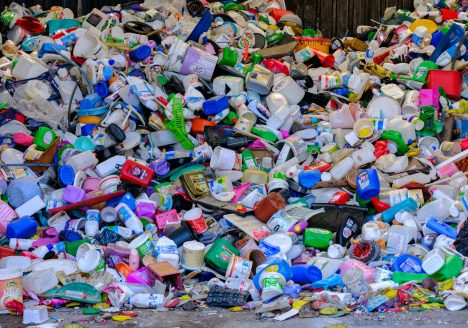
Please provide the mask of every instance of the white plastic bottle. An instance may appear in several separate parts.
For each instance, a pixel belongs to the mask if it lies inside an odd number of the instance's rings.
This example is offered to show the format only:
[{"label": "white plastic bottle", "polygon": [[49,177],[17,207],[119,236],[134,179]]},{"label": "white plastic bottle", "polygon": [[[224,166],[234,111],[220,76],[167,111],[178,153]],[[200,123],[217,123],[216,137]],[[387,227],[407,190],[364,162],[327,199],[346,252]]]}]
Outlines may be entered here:
[{"label": "white plastic bottle", "polygon": [[127,304],[139,308],[157,308],[158,306],[162,306],[164,303],[164,296],[161,294],[143,293],[145,294],[136,294],[132,296],[127,299]]},{"label": "white plastic bottle", "polygon": [[124,223],[127,228],[131,230],[135,233],[139,234],[143,232],[143,225],[139,218],[136,215],[128,206],[128,205],[124,203],[120,203],[115,208],[117,212],[119,219],[121,219]]}]

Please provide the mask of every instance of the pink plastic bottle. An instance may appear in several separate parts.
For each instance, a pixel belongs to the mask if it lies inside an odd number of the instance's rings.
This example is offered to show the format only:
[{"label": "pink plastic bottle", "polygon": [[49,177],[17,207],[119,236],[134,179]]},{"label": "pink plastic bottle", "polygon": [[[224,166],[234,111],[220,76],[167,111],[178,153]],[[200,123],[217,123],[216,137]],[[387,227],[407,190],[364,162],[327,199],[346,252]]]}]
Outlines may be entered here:
[{"label": "pink plastic bottle", "polygon": [[374,281],[373,275],[374,276],[375,269],[368,266],[364,263],[353,259],[349,259],[342,264],[340,268],[341,272],[342,275],[351,269],[355,268],[360,270],[364,273],[364,278],[370,283]]}]

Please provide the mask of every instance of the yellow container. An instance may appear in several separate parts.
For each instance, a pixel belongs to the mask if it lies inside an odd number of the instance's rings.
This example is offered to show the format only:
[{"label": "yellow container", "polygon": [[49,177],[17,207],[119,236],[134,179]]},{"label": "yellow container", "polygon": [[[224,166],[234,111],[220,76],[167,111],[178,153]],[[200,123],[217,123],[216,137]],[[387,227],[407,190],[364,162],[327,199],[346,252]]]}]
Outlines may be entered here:
[{"label": "yellow container", "polygon": [[331,43],[331,39],[321,38],[302,37],[299,37],[295,38],[298,43],[295,49],[296,52],[304,48],[308,47],[317,51],[323,52],[324,53],[329,54],[329,48]]}]

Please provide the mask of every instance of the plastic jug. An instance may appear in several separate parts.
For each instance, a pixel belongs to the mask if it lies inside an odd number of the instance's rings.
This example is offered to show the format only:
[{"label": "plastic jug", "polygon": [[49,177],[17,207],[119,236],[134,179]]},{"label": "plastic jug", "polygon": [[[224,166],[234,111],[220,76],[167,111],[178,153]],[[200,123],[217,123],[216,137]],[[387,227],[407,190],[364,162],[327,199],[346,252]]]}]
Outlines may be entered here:
[{"label": "plastic jug", "polygon": [[380,185],[378,175],[376,169],[367,169],[359,172],[356,177],[356,183],[358,194],[361,199],[367,200],[378,195],[380,191]]},{"label": "plastic jug", "polygon": [[427,253],[424,257],[422,261],[422,267],[425,272],[430,275],[434,274],[438,271],[444,266],[445,262],[445,256],[444,252],[440,249],[436,248]]},{"label": "plastic jug", "polygon": [[277,272],[283,275],[287,282],[292,279],[293,273],[290,266],[286,261],[276,257],[270,257],[256,269],[256,273],[253,279],[253,283],[258,290],[261,290],[262,288],[260,284],[260,277],[263,272]]},{"label": "plastic jug", "polygon": [[436,273],[431,275],[431,277],[440,281],[444,281],[450,279],[459,275],[463,267],[463,261],[459,256],[455,255],[448,255],[447,257],[446,255],[444,266],[438,271]]}]

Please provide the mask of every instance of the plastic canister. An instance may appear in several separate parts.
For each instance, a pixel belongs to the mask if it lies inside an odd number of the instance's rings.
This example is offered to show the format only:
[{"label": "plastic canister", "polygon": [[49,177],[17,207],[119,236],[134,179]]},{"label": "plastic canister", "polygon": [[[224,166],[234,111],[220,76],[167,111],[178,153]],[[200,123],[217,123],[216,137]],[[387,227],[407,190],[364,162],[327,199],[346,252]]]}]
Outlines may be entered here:
[{"label": "plastic canister", "polygon": [[183,245],[181,264],[182,267],[189,270],[197,270],[201,269],[204,265],[205,246],[201,243],[196,241],[186,241]]},{"label": "plastic canister", "polygon": [[434,274],[430,276],[440,281],[445,281],[459,275],[463,267],[463,261],[459,256],[455,255],[449,255],[445,257],[445,262],[443,267],[438,271]]},{"label": "plastic canister", "polygon": [[20,270],[4,269],[0,269],[0,310],[9,310],[13,314],[19,314],[20,308],[18,305],[13,306],[14,301],[23,304],[23,289],[22,280],[23,272]]},{"label": "plastic canister", "polygon": [[136,233],[142,233],[143,231],[143,226],[141,222],[134,212],[130,209],[128,205],[124,203],[120,203],[115,208],[117,212],[118,216],[124,223],[126,227],[130,229]]},{"label": "plastic canister", "polygon": [[417,114],[419,110],[419,91],[417,90],[410,90],[406,92],[405,98],[402,107],[402,115],[408,115]]},{"label": "plastic canister", "polygon": [[420,225],[425,224],[428,219],[433,218],[439,220],[443,220],[450,216],[450,212],[451,202],[445,198],[441,198],[428,203],[419,209],[417,213],[417,219]]},{"label": "plastic canister", "polygon": [[286,76],[276,82],[271,90],[276,93],[280,93],[285,96],[290,106],[291,105],[296,105],[302,100],[305,95],[305,90],[295,82],[293,78],[289,76]]},{"label": "plastic canister", "polygon": [[367,164],[375,161],[377,159],[376,158],[372,149],[367,148],[363,148],[357,150],[353,152],[351,156],[354,162],[354,166],[356,167],[360,167]]},{"label": "plastic canister", "polygon": [[266,122],[267,126],[273,129],[279,129],[282,124],[283,124],[290,115],[290,107],[288,106],[280,106],[282,107],[278,108],[272,116]]},{"label": "plastic canister", "polygon": [[306,228],[304,232],[304,245],[308,247],[312,247],[322,249],[327,249],[330,244],[332,237],[333,233],[330,231],[325,229],[317,228]]},{"label": "plastic canister", "polygon": [[429,252],[425,255],[422,261],[422,267],[425,272],[430,275],[434,274],[438,271],[444,266],[445,262],[445,256],[444,252],[440,249],[439,248],[435,248]]},{"label": "plastic canister", "polygon": [[356,179],[356,183],[358,194],[361,199],[367,200],[377,196],[380,191],[380,185],[377,172],[375,169],[365,169],[367,170],[362,170],[357,174]]},{"label": "plastic canister", "polygon": [[411,273],[424,273],[422,267],[422,263],[420,259],[418,257],[407,254],[403,254],[397,258],[394,262],[392,268],[393,272],[397,271]]}]

